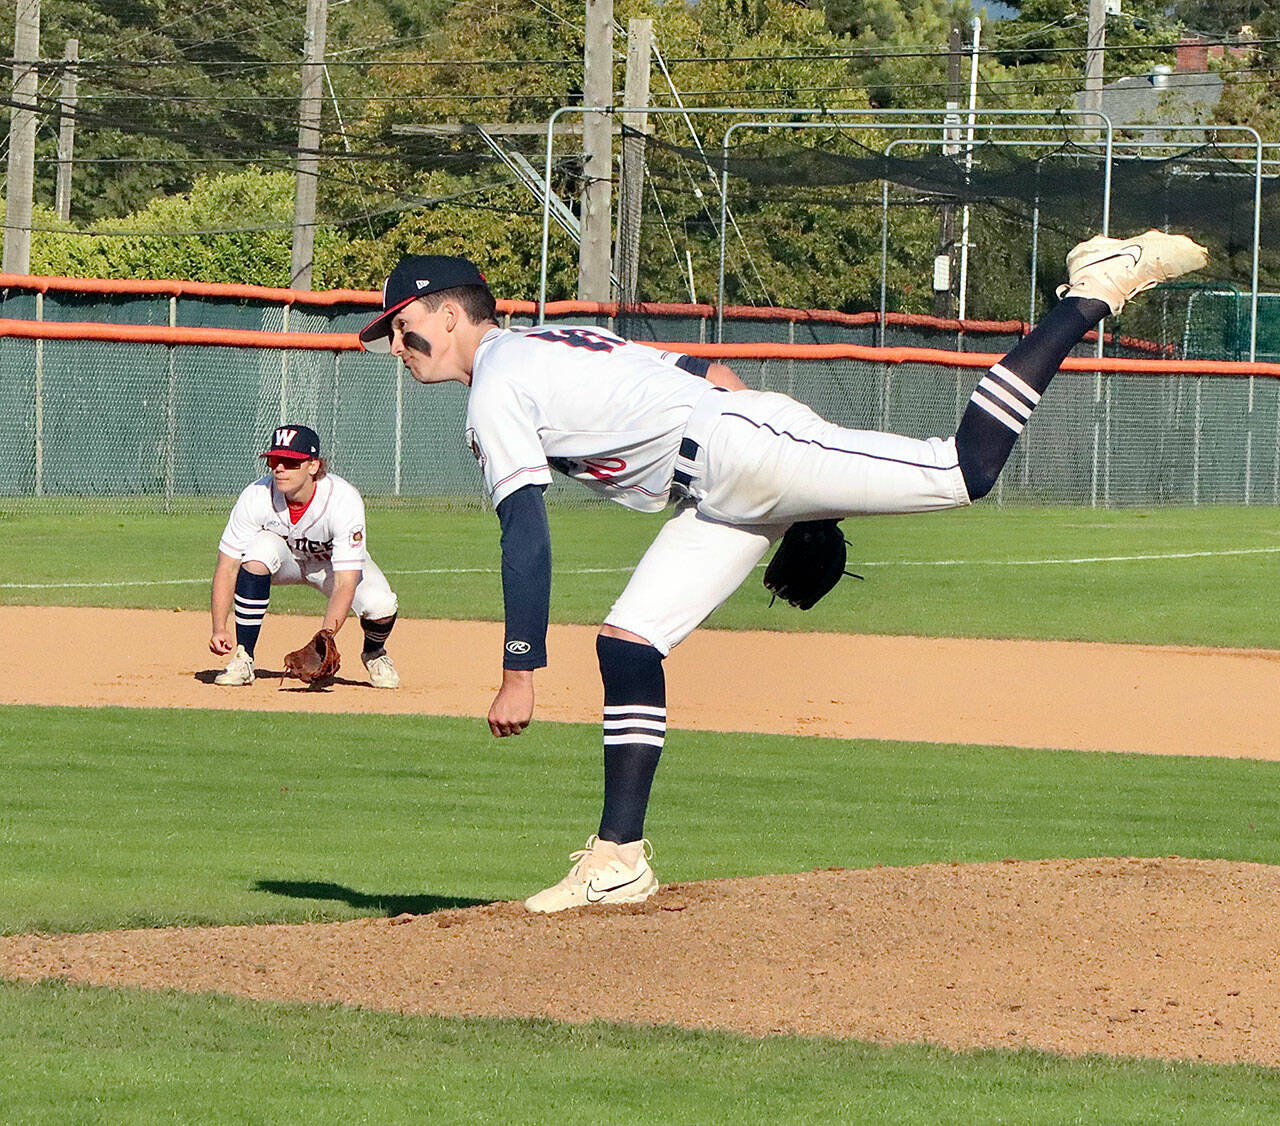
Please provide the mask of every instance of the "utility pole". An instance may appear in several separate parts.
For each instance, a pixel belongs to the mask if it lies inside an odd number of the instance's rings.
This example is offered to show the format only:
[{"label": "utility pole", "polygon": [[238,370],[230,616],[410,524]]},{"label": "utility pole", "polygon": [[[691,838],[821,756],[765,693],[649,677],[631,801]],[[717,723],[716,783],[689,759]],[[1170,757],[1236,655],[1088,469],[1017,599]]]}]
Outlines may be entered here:
[{"label": "utility pole", "polygon": [[5,273],[29,274],[34,171],[34,156],[37,120],[34,108],[37,99],[40,13],[40,0],[17,0],[15,18],[12,95],[6,189],[6,211],[2,268]]},{"label": "utility pole", "polygon": [[[598,113],[584,114],[583,129],[584,157],[578,297],[583,300],[608,301],[611,295],[611,179],[613,171],[611,115]],[[613,106],[613,0],[586,0],[583,97],[588,106]]]},{"label": "utility pole", "polygon": [[[940,207],[938,244],[934,262],[934,315],[950,319],[954,312],[953,275],[953,259],[955,246],[954,207],[952,203],[944,203]],[[943,153],[954,156],[959,150],[961,81],[961,53],[963,49],[962,29],[958,21],[953,21],[950,28],[948,46],[946,118]]]},{"label": "utility pole", "polygon": [[290,288],[311,289],[314,257],[314,229],[318,176],[320,135],[319,127],[322,107],[327,18],[327,0],[307,0],[299,119],[298,150],[290,283]]},{"label": "utility pole", "polygon": [[73,38],[66,41],[60,91],[60,115],[58,141],[56,191],[56,210],[60,220],[69,221],[70,215],[76,106],[77,102],[77,73],[75,64],[78,60],[78,40]]},{"label": "utility pole", "polygon": [[[619,283],[618,301],[624,305],[633,304],[637,301],[643,192],[646,154],[647,112],[619,115],[624,130],[618,216],[614,261]],[[653,29],[652,19],[631,19],[628,24],[624,103],[627,108],[647,107],[649,98]]]},{"label": "utility pole", "polygon": [[[1086,62],[1083,107],[1085,111],[1101,112],[1104,71],[1106,0],[1089,0],[1087,33]],[[1096,130],[1101,122],[1094,122],[1089,126]]]}]

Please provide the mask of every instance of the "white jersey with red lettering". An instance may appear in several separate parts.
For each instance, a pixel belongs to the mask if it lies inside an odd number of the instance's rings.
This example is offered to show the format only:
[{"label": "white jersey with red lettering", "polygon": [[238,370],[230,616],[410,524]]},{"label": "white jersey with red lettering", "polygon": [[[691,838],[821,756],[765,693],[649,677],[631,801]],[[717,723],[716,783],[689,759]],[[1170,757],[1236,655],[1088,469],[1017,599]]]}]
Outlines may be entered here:
[{"label": "white jersey with red lettering", "polygon": [[276,488],[270,474],[259,479],[244,488],[232,510],[219,544],[219,552],[240,558],[258,532],[267,531],[282,537],[304,573],[322,563],[334,571],[363,569],[368,558],[363,501],[358,489],[332,472],[317,480],[314,496],[295,524],[291,519],[288,504]]},{"label": "white jersey with red lettering", "polygon": [[494,329],[484,336],[475,355],[466,421],[466,439],[481,468],[494,506],[526,484],[549,485],[552,467],[630,509],[653,512],[666,506],[682,436],[694,404],[710,390],[705,379],[677,366],[684,356],[629,341],[601,328],[542,326],[515,330]]}]

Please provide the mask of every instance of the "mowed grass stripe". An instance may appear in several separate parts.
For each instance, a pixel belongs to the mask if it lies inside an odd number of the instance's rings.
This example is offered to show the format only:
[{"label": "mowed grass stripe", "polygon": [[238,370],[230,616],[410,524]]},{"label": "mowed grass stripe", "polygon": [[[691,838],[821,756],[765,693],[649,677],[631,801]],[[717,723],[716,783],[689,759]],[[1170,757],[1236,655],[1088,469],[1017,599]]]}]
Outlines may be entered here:
[{"label": "mowed grass stripe", "polygon": [[[0,831],[6,876],[0,923],[3,932],[74,931],[177,924],[331,920],[517,898],[562,875],[568,854],[595,828],[599,813],[600,737],[596,726],[538,723],[518,739],[494,741],[482,719],[7,707],[2,709],[6,784],[0,796]],[[647,826],[660,876],[668,881],[799,871],[819,867],[1106,855],[1168,855],[1280,863],[1280,817],[1274,800],[1280,764],[1243,760],[1105,754],[676,731],[669,738]]]},{"label": "mowed grass stripe", "polygon": [[892,1123],[925,1126],[946,1122],[1016,1123],[1037,1126],[1070,1122],[1218,1124],[1274,1122],[1280,1113],[1280,1086],[1266,1069],[1091,1058],[1072,1060],[1028,1052],[985,1051],[958,1055],[925,1046],[892,1047],[791,1037],[756,1040],[725,1034],[593,1024],[571,1028],[546,1022],[414,1018],[336,1007],[247,1003],[225,998],[44,985],[0,985],[0,1052],[7,1080],[0,1088],[0,1118],[7,1123],[274,1123],[325,1122],[520,1124],[562,1126],[628,1121],[692,1126],[715,1122]]},{"label": "mowed grass stripe", "polygon": [[[720,628],[1059,639],[1280,648],[1280,625],[1266,612],[1280,578],[1280,527],[1271,508],[1183,508],[1105,511],[1061,508],[999,508],[986,504],[958,512],[846,520],[850,567],[866,581],[846,580],[809,613],[774,605],[756,578],[750,579],[708,622]],[[13,584],[83,584],[0,588],[4,603],[206,609],[207,591],[201,582],[171,583],[210,571],[226,512],[216,499],[202,512],[165,515],[112,512],[107,501],[68,501],[58,506],[26,501],[0,512],[0,525],[18,550],[4,579]],[[487,510],[373,506],[369,510],[369,540],[374,557],[392,575],[405,617],[502,618],[497,520]],[[550,515],[557,572],[550,611],[555,622],[600,622],[661,524],[661,519],[599,504],[589,508],[555,508]],[[272,613],[320,614],[321,601],[314,592],[284,587],[272,593]],[[1011,565],[1031,559],[1096,561],[1068,565]],[[943,560],[948,566],[906,565]]]}]

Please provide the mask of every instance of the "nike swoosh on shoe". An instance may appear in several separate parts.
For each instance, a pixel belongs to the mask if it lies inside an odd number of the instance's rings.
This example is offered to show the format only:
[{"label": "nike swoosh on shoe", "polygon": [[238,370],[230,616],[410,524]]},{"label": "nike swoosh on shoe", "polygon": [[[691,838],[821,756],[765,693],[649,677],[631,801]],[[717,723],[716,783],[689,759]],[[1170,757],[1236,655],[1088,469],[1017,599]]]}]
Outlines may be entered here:
[{"label": "nike swoosh on shoe", "polygon": [[1135,246],[1126,247],[1100,258],[1091,261],[1086,268],[1092,267],[1113,259],[1127,256],[1131,257],[1132,261],[1135,266],[1139,264],[1142,252],[1141,247]]},{"label": "nike swoosh on shoe", "polygon": [[[600,903],[607,894],[620,890],[637,882],[643,878],[644,873],[640,872],[636,877],[613,886],[605,888],[597,888],[589,881],[586,887],[585,895],[588,903]],[[594,897],[592,892],[596,893]]]}]

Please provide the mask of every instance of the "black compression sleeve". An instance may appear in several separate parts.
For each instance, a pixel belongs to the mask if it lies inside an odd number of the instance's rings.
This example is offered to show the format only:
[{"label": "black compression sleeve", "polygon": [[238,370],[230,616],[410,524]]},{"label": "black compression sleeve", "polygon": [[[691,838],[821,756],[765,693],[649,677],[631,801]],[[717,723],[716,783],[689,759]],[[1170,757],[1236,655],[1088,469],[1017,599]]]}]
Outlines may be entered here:
[{"label": "black compression sleeve", "polygon": [[531,670],[546,666],[546,639],[551,581],[551,544],[542,486],[528,484],[500,502],[496,509],[501,525],[502,576],[505,614],[504,669]]},{"label": "black compression sleeve", "polygon": [[696,357],[682,354],[676,361],[676,366],[696,376],[706,378],[712,362],[704,357]]}]

